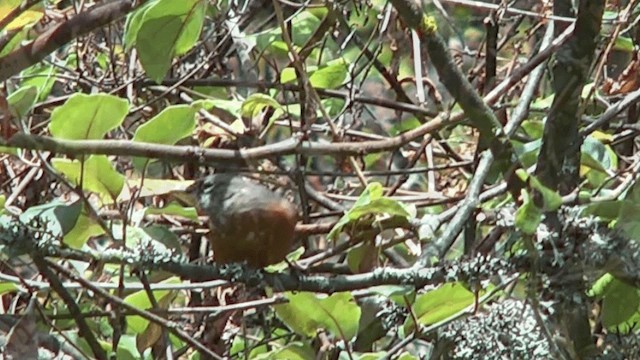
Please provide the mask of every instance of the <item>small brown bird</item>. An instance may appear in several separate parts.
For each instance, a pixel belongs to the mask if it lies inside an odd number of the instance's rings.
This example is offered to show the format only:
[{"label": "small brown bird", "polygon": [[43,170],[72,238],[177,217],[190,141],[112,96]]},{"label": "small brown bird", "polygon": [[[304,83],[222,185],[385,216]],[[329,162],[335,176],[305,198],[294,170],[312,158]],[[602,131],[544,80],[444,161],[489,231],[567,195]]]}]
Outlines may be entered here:
[{"label": "small brown bird", "polygon": [[196,198],[198,211],[209,217],[210,239],[214,253],[214,260],[221,264],[246,261],[249,266],[259,268],[283,261],[294,243],[294,231],[297,220],[297,211],[294,205],[267,188],[247,180],[240,176],[228,174],[216,174],[200,179],[185,190]]}]

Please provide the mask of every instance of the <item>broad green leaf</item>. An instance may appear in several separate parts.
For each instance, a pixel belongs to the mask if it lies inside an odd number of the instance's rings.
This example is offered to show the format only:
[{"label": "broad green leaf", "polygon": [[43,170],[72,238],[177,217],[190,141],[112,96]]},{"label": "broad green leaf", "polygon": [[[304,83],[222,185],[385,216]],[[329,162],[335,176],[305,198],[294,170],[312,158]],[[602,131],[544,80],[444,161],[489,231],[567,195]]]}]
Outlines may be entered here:
[{"label": "broad green leaf", "polygon": [[126,185],[118,198],[118,202],[131,200],[132,196],[132,191],[136,190],[136,196],[143,197],[168,194],[175,191],[179,192],[184,190],[194,182],[192,181],[185,181],[175,180],[159,179],[145,178],[144,181],[137,179],[126,179]]},{"label": "broad green leaf", "polygon": [[[355,354],[354,358],[352,354],[352,357],[354,360],[377,360],[385,358],[388,354],[387,352],[377,352],[373,353],[369,353]],[[339,359],[340,360],[351,358],[348,356],[340,356]],[[343,352],[342,351],[341,355],[345,353]]]},{"label": "broad green leaf", "polygon": [[[329,116],[334,116],[340,113],[346,103],[344,99],[336,98],[330,99],[324,99],[320,101],[325,110],[328,112]],[[294,103],[294,104],[283,106],[286,110],[287,114],[295,118],[300,118],[300,104]],[[316,113],[319,118],[322,118],[323,114],[319,108]],[[281,116],[277,111],[273,116]]]},{"label": "broad green leaf", "polygon": [[581,161],[582,165],[590,167],[590,168],[604,172],[608,170],[615,169],[617,166],[617,158],[608,146],[606,146],[600,141],[590,136],[585,139],[581,147]]},{"label": "broad green leaf", "polygon": [[395,136],[407,131],[415,129],[421,125],[420,121],[415,117],[411,117],[394,123],[389,132],[391,135]]},{"label": "broad green leaf", "polygon": [[45,204],[39,205],[29,208],[22,213],[19,218],[22,223],[27,223],[34,218],[38,218],[42,221],[47,221],[47,231],[56,236],[61,236],[70,232],[74,227],[81,213],[82,207],[82,201],[77,201],[71,204],[66,204],[58,200],[53,201]]},{"label": "broad green leaf", "polygon": [[32,29],[25,27],[20,30],[10,38],[10,39],[0,50],[0,57],[3,57],[12,52],[20,47],[22,43],[26,41]]},{"label": "broad green leaf", "polygon": [[[280,82],[284,84],[288,83],[293,82],[297,79],[295,68],[291,67],[286,67],[288,68],[283,69],[280,75]],[[307,71],[310,73],[314,70],[309,67],[308,66]]]},{"label": "broad green leaf", "polygon": [[203,24],[207,3],[203,0],[184,0],[180,1],[170,0],[160,0],[151,6],[144,14],[138,29],[136,39],[136,45],[142,65],[149,76],[157,82],[161,81],[170,67],[172,58],[183,54],[193,47],[199,37]]},{"label": "broad green leaf", "polygon": [[47,232],[55,236],[61,237],[64,244],[72,248],[78,249],[82,247],[90,237],[102,234],[102,229],[84,212],[82,201],[79,200],[71,204],[62,203],[61,201],[56,200],[52,202],[32,207],[26,210],[19,218],[22,223],[29,223],[32,219],[37,218],[43,223],[46,224]]},{"label": "broad green leaf", "polygon": [[121,124],[129,110],[129,105],[127,100],[106,94],[101,94],[87,95],[78,93],[72,96],[61,106],[56,108],[51,115],[51,122],[49,126],[52,135],[57,138],[73,140],[94,139],[102,139],[108,131],[114,129]]},{"label": "broad green leaf", "polygon": [[198,217],[196,209],[193,207],[185,207],[174,201],[173,201],[162,208],[155,208],[151,207],[146,209],[145,213],[151,215],[157,215],[180,216],[188,219],[197,220]]},{"label": "broad green leaf", "polygon": [[[617,218],[621,212],[621,210],[627,206],[626,201],[618,200],[609,200],[605,201],[601,201],[592,203],[587,205],[583,211],[583,214],[596,216],[602,219],[607,221],[611,221]],[[632,203],[631,205],[635,207]]]},{"label": "broad green leaf", "polygon": [[[475,299],[475,295],[459,283],[446,283],[437,288],[417,297],[412,309],[418,319],[419,323],[423,325],[429,325],[437,323],[450,317],[456,314],[474,303]],[[404,326],[404,334],[410,334],[415,328],[413,317],[409,316],[405,321]]]},{"label": "broad green leaf", "polygon": [[585,139],[581,149],[581,165],[580,172],[581,176],[585,176],[589,182],[593,187],[600,187],[618,167],[618,160],[617,156],[610,146],[604,144],[594,136],[590,136]]},{"label": "broad green leaf", "polygon": [[382,285],[369,288],[371,292],[379,294],[388,298],[395,302],[396,304],[404,306],[406,303],[405,299],[412,303],[414,302],[416,297],[415,288],[410,286],[392,285]]},{"label": "broad green leaf", "polygon": [[71,248],[78,249],[82,248],[90,238],[96,236],[104,234],[102,227],[91,218],[83,208],[74,226],[68,233],[64,235],[63,243]]},{"label": "broad green leaf", "polygon": [[19,288],[16,284],[9,282],[0,282],[0,295],[2,295],[13,292],[17,292],[19,289]]},{"label": "broad green leaf", "polygon": [[[18,29],[28,25],[32,25],[38,22],[44,15],[44,7],[42,2],[38,1],[32,6],[20,12],[20,15],[10,22],[10,23],[0,30],[6,31]],[[24,4],[22,0],[3,0],[0,4],[0,19],[4,19],[9,13]]]},{"label": "broad green leaf", "polygon": [[241,115],[241,110],[244,102],[236,100],[209,99],[208,99],[203,100],[198,100],[193,102],[192,106],[197,109],[201,108],[208,111],[213,111],[214,109],[221,110],[228,114],[230,118],[235,119],[239,119]]},{"label": "broad green leaf", "polygon": [[515,216],[515,223],[516,227],[526,234],[533,234],[537,230],[538,226],[541,222],[542,218],[542,211],[535,205],[531,199],[527,196],[523,204],[517,209]]},{"label": "broad green leaf", "polygon": [[43,101],[48,97],[55,82],[55,76],[57,72],[56,68],[50,65],[42,65],[38,64],[30,67],[20,73],[24,79],[21,84],[21,87],[34,86],[38,89],[38,101]]},{"label": "broad green leaf", "polygon": [[624,52],[632,53],[634,49],[634,43],[632,39],[628,37],[626,37],[620,36],[616,38],[614,45],[614,49],[618,51],[626,51]]},{"label": "broad green leaf", "polygon": [[621,205],[620,212],[616,222],[616,227],[623,230],[626,235],[631,239],[640,239],[640,181],[636,181],[629,192],[627,193],[625,198]]},{"label": "broad green leaf", "polygon": [[142,357],[140,353],[137,349],[136,342],[136,337],[132,335],[123,334],[120,338],[116,352],[115,358],[119,360],[135,360],[146,359],[149,357]]},{"label": "broad green leaf", "polygon": [[254,356],[253,351],[250,357],[253,360],[268,360],[304,360],[311,359],[315,358],[315,353],[313,349],[308,345],[301,342],[294,342],[282,347],[275,348],[274,350],[267,352]]},{"label": "broad green leaf", "polygon": [[348,65],[344,59],[340,58],[330,62],[327,66],[321,68],[310,75],[309,80],[312,86],[323,89],[334,89],[339,87],[346,81],[348,73]]},{"label": "broad green leaf", "polygon": [[23,86],[16,91],[11,94],[7,99],[9,106],[11,112],[14,117],[21,119],[29,112],[35,103],[38,97],[38,91],[36,87],[32,85],[26,85],[28,86]]},{"label": "broad green leaf", "polygon": [[414,211],[398,201],[383,197],[383,189],[380,183],[375,182],[369,184],[357,200],[351,209],[345,213],[342,217],[336,224],[328,235],[328,239],[336,239],[339,234],[344,228],[347,225],[358,220],[365,215],[389,214],[388,215],[410,218]]},{"label": "broad green leaf", "polygon": [[[321,22],[320,18],[314,15],[309,11],[303,11],[293,17],[291,21],[291,28],[295,29],[292,34],[292,40],[294,45],[299,46],[303,46],[306,42],[313,34]],[[271,45],[275,42],[278,41],[282,42],[282,32],[281,27],[276,25],[274,28],[252,35],[248,36],[251,41],[255,41],[258,52],[261,52],[267,49],[272,51],[277,50]],[[286,45],[280,52],[285,53],[288,51]]]},{"label": "broad green leaf", "polygon": [[522,123],[522,127],[529,137],[530,137],[534,139],[539,139],[542,137],[544,129],[544,124],[542,121],[534,120],[526,120]]},{"label": "broad green leaf", "polygon": [[615,280],[614,276],[609,273],[606,273],[594,282],[594,283],[591,287],[587,292],[588,296],[593,297],[600,299],[605,295],[608,289],[610,284]]},{"label": "broad green leaf", "polygon": [[290,303],[275,306],[277,316],[290,328],[298,334],[309,337],[314,337],[318,329],[325,329],[336,337],[349,341],[357,334],[361,311],[352,295],[347,292],[335,293],[328,297],[321,298],[319,295],[307,292],[293,293],[289,292],[285,294]]},{"label": "broad green leaf", "polygon": [[116,171],[113,167],[111,162],[106,156],[100,155],[91,155],[84,163],[84,168],[81,162],[82,161],[56,158],[52,160],[52,166],[66,176],[74,185],[80,185],[80,181],[82,180],[83,189],[98,194],[101,199],[104,203],[112,203],[119,195],[122,191],[125,181],[124,176]]},{"label": "broad green leaf", "polygon": [[379,250],[375,245],[370,242],[366,242],[355,247],[351,249],[347,252],[347,262],[348,266],[352,273],[362,273],[371,270],[375,264],[375,260],[377,259]]},{"label": "broad green leaf", "polygon": [[[606,287],[606,292],[603,299],[601,318],[604,326],[609,329],[618,327],[629,321],[634,315],[637,315],[640,308],[640,295],[638,289],[617,279],[613,279]],[[627,323],[627,326],[632,325]]]},{"label": "broad green leaf", "polygon": [[286,255],[286,261],[284,260],[278,263],[270,265],[264,268],[264,271],[268,273],[274,273],[281,272],[285,270],[290,267],[289,263],[290,264],[300,259],[303,254],[304,254],[305,250],[303,246],[298,247],[298,248]]},{"label": "broad green leaf", "polygon": [[415,292],[415,288],[411,286],[393,285],[382,285],[378,286],[370,287],[369,291],[389,298],[393,296],[409,296]]},{"label": "broad green leaf", "polygon": [[420,359],[418,357],[411,354],[405,351],[399,356],[397,360],[416,360]]},{"label": "broad green leaf", "polygon": [[163,225],[152,225],[145,227],[141,227],[140,230],[151,239],[156,242],[163,245],[166,249],[172,251],[176,254],[181,253],[181,243],[176,234]]},{"label": "broad green leaf", "polygon": [[152,0],[145,3],[133,12],[128,15],[125,25],[125,29],[124,40],[125,50],[130,50],[136,43],[138,32],[142,24],[143,19],[146,12],[152,6],[156,4],[160,0]]},{"label": "broad green leaf", "polygon": [[258,93],[254,93],[247,98],[242,104],[241,109],[241,114],[243,117],[252,118],[259,114],[265,107],[272,107],[276,109],[282,109],[282,106],[274,99],[270,96],[265,94]]},{"label": "broad green leaf", "polygon": [[562,204],[562,198],[557,191],[554,191],[549,188],[545,186],[534,176],[530,176],[529,178],[531,186],[535,189],[541,193],[544,203],[542,211],[554,211],[558,209]]},{"label": "broad green leaf", "polygon": [[122,232],[122,227],[118,227],[114,228],[113,233],[114,237],[119,240],[126,240],[125,243],[128,247],[143,247],[152,248],[155,253],[168,255],[175,254],[181,254],[182,250],[179,240],[175,234],[170,231],[163,225],[153,225],[148,227],[134,226],[128,226],[126,229],[126,238]]},{"label": "broad green leaf", "polygon": [[[137,308],[143,310],[147,310],[152,307],[151,302],[145,290],[140,290],[124,298],[124,302]],[[131,332],[138,334],[142,333],[147,328],[149,321],[139,316],[133,315],[126,317],[127,323],[127,329]],[[158,303],[160,303],[162,299],[168,296],[175,296],[175,292],[168,290],[157,290],[151,292]],[[177,277],[172,277],[160,282],[162,284],[178,284],[182,281]]]},{"label": "broad green leaf", "polygon": [[[315,66],[308,66],[306,69],[309,76],[309,81],[313,87],[324,89],[334,89],[340,87],[347,80],[348,70],[347,62],[343,57],[330,61],[324,66],[319,68]],[[295,68],[289,67],[283,70],[280,75],[280,81],[284,84],[291,82],[297,79]]]},{"label": "broad green leaf", "polygon": [[[192,134],[196,126],[195,115],[196,111],[193,107],[186,105],[178,105],[165,108],[163,111],[138,128],[135,133],[133,138],[133,142],[155,143],[171,145]],[[145,158],[136,157],[133,161],[135,167],[139,170],[143,168],[146,161]]]}]

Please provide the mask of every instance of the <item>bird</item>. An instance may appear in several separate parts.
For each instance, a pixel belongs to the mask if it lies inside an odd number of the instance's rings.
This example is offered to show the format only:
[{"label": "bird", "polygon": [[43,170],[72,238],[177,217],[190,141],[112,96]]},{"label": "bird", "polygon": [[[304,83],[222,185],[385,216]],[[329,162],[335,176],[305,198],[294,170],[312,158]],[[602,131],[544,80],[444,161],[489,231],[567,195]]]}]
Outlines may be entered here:
[{"label": "bird", "polygon": [[293,246],[298,213],[296,207],[289,201],[262,185],[248,180],[241,176],[233,174],[222,173],[206,176],[196,181],[185,190],[195,199],[196,208],[200,213],[209,217],[210,240],[213,251],[213,260],[218,264],[241,263],[246,262],[251,268],[261,268],[283,261]]}]

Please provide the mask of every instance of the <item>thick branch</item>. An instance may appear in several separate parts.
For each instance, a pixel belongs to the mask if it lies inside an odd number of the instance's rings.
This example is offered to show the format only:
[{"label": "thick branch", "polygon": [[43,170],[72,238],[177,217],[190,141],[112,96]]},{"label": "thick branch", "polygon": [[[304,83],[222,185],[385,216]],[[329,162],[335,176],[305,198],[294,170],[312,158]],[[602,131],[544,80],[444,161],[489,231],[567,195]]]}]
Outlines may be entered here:
[{"label": "thick branch", "polygon": [[45,58],[46,56],[72,40],[90,32],[115,20],[122,18],[128,13],[135,9],[136,3],[141,4],[145,1],[119,0],[114,0],[93,7],[86,11],[75,16],[67,21],[61,23],[41,35],[32,42],[8,54],[0,59],[0,81],[3,81]]}]

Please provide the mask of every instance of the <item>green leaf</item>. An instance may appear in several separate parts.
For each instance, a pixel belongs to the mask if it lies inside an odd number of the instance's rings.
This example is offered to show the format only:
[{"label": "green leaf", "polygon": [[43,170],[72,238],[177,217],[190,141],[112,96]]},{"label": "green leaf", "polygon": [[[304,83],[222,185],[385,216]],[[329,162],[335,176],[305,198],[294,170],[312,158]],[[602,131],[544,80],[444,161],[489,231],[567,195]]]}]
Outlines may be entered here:
[{"label": "green leaf", "polygon": [[0,57],[3,57],[12,52],[20,47],[22,43],[26,41],[33,29],[28,27],[24,27],[11,37],[9,41],[0,49]]},{"label": "green leaf", "polygon": [[9,282],[0,282],[0,295],[2,295],[13,292],[17,292],[19,289],[19,288],[16,284]]},{"label": "green leaf", "polygon": [[280,347],[268,352],[263,353],[253,357],[253,351],[250,357],[253,360],[269,359],[270,360],[300,360],[315,359],[315,353],[312,348],[308,345],[301,342],[293,342],[295,343],[290,343],[283,347]]},{"label": "green leaf", "polygon": [[[621,210],[625,208],[626,201],[616,200],[608,200],[604,201],[594,202],[588,205],[583,209],[583,214],[596,216],[607,221],[611,221],[617,218],[621,212]],[[634,208],[635,208],[635,204],[631,204]]]},{"label": "green leaf", "polygon": [[585,138],[584,142],[581,147],[581,164],[596,170],[604,172],[617,168],[617,159],[615,155],[608,146],[605,145],[600,141],[590,136]]},{"label": "green leaf", "polygon": [[58,200],[56,200],[51,202],[29,208],[22,213],[19,218],[22,223],[29,223],[29,221],[37,217],[42,221],[47,221],[47,231],[56,236],[61,236],[70,232],[75,225],[82,210],[82,201],[77,201],[68,205]]},{"label": "green leaf", "polygon": [[392,285],[383,285],[379,286],[376,286],[368,289],[372,292],[379,294],[388,298],[395,302],[396,304],[404,306],[406,303],[406,301],[413,303],[416,297],[415,288],[410,286]]},{"label": "green leaf", "polygon": [[522,123],[522,127],[527,134],[527,135],[533,139],[538,139],[542,138],[543,133],[544,129],[544,123],[541,121],[528,119],[530,120],[526,120]]},{"label": "green leaf", "polygon": [[176,235],[169,230],[163,225],[154,225],[149,227],[131,226],[126,227],[126,232],[124,235],[120,226],[113,229],[113,234],[116,240],[126,240],[125,244],[129,247],[137,247],[152,248],[155,253],[168,256],[172,254],[181,254],[182,251],[180,243]]},{"label": "green leaf", "polygon": [[348,266],[352,273],[362,273],[370,270],[374,262],[378,255],[378,249],[374,244],[370,242],[365,242],[367,243],[360,244],[355,247],[350,249],[347,253],[347,262]]},{"label": "green leaf", "polygon": [[298,247],[298,248],[286,255],[286,261],[282,261],[278,263],[270,265],[264,268],[264,271],[268,273],[276,273],[281,272],[289,268],[290,264],[300,259],[304,253],[306,249],[302,246]]},{"label": "green leaf", "polygon": [[103,228],[89,216],[84,208],[83,208],[73,228],[68,233],[64,235],[63,243],[72,248],[79,249],[83,247],[90,238],[96,236],[104,234]]},{"label": "green leaf", "polygon": [[620,212],[616,222],[616,227],[623,230],[624,233],[631,239],[636,239],[640,238],[640,181],[636,181],[629,192],[627,193],[625,198],[622,202]]},{"label": "green leaf", "polygon": [[128,15],[125,25],[125,29],[124,40],[125,50],[130,50],[136,43],[137,36],[143,20],[145,13],[154,5],[159,1],[157,0],[152,0],[145,3],[133,12]]},{"label": "green leaf", "polygon": [[[124,298],[124,302],[141,310],[147,310],[152,307],[151,302],[145,290],[140,290]],[[145,331],[145,330],[149,324],[149,321],[139,316],[126,316],[128,330],[136,334],[140,334]],[[164,290],[157,290],[152,292],[155,299],[159,304],[165,296],[174,296],[176,291]],[[182,281],[177,277],[171,277],[159,283],[162,284],[178,284]]]},{"label": "green leaf", "polygon": [[241,112],[242,106],[244,102],[243,101],[233,100],[209,99],[202,100],[198,100],[193,102],[192,106],[197,109],[202,108],[208,111],[215,109],[219,109],[223,110],[233,116],[239,119]]},{"label": "green leaf", "polygon": [[418,360],[419,358],[405,351],[399,356],[397,360]]},{"label": "green leaf", "polygon": [[51,121],[49,127],[52,135],[57,138],[73,140],[94,139],[101,139],[105,136],[107,132],[115,128],[121,124],[129,110],[129,105],[127,100],[106,94],[101,94],[87,95],[78,93],[73,95],[61,106],[56,108],[51,115]]},{"label": "green leaf", "polygon": [[[195,115],[196,111],[193,107],[186,105],[177,105],[165,108],[163,111],[138,128],[134,134],[133,141],[137,142],[167,144],[172,145],[184,138],[192,134],[196,125]],[[145,158],[136,157],[133,161],[135,167],[139,170],[143,168],[146,161]]]},{"label": "green leaf", "polygon": [[[377,360],[385,358],[385,356],[389,353],[385,352],[377,352],[373,353],[368,353],[356,354],[356,357],[352,357],[353,359],[358,360]],[[341,357],[340,360],[342,359]]]},{"label": "green leaf", "polygon": [[318,329],[325,329],[335,336],[343,339],[348,342],[357,334],[361,311],[350,292],[335,293],[328,297],[321,298],[317,295],[307,292],[293,293],[289,292],[284,294],[290,303],[275,306],[277,316],[290,328],[298,334],[309,337],[314,337]]},{"label": "green leaf", "polygon": [[408,219],[412,217],[412,210],[398,201],[383,197],[383,188],[380,183],[374,182],[368,185],[350,210],[346,212],[340,220],[336,224],[328,235],[328,239],[336,239],[345,226],[358,220],[365,215],[371,215],[388,214],[388,215],[404,217]]},{"label": "green leaf", "polygon": [[32,207],[26,210],[19,218],[22,223],[29,223],[31,219],[38,218],[46,224],[47,232],[55,236],[62,237],[62,242],[66,245],[72,248],[77,249],[81,248],[91,236],[96,236],[102,234],[103,230],[90,218],[83,207],[82,201],[79,200],[71,204],[66,204],[57,200],[49,203]]},{"label": "green leaf", "polygon": [[148,75],[158,83],[162,80],[170,67],[172,58],[183,54],[192,48],[198,39],[203,25],[207,2],[202,0],[184,0],[180,1],[170,0],[160,0],[152,5],[145,11],[137,32],[136,43],[141,63]]},{"label": "green leaf", "polygon": [[[113,203],[122,191],[125,181],[124,176],[116,171],[113,167],[111,162],[106,156],[100,155],[91,155],[84,163],[83,168],[81,161],[57,158],[52,159],[52,166],[59,171],[75,185],[80,185],[81,178],[83,182],[83,189],[98,194],[101,199],[104,203]],[[84,174],[81,173],[84,169]]]},{"label": "green leaf", "polygon": [[[454,315],[473,304],[476,298],[474,294],[468,290],[460,283],[446,283],[437,288],[426,293],[418,296],[413,306],[413,310],[417,317],[420,324],[425,325],[429,325],[437,323]],[[404,333],[408,334],[414,331],[415,325],[412,317],[410,316],[405,320],[404,327]]]},{"label": "green leaf", "polygon": [[143,182],[141,179],[128,179],[124,188],[117,201],[128,201],[132,199],[133,194],[131,193],[130,189],[137,189],[135,196],[138,197],[144,197],[168,194],[175,191],[180,192],[184,192],[187,187],[194,183],[191,181],[185,181],[161,179],[145,178]]},{"label": "green leaf", "polygon": [[533,202],[527,195],[524,203],[520,206],[516,212],[515,217],[515,222],[516,228],[520,229],[523,233],[528,234],[534,234],[542,220],[542,212]]},{"label": "green leaf", "polygon": [[[299,46],[303,46],[306,42],[313,34],[321,22],[322,20],[309,11],[303,11],[293,17],[291,21],[291,28],[295,29],[292,34],[292,40],[294,45]],[[254,41],[259,52],[267,50],[274,52],[278,52],[278,49],[273,47],[273,42],[282,41],[281,33],[283,33],[279,25],[271,29],[246,37],[251,41]],[[288,50],[286,46],[280,50],[279,53],[286,53]]]},{"label": "green leaf", "polygon": [[634,44],[632,39],[628,37],[618,36],[615,41],[613,49],[619,51],[624,51],[630,53],[632,53],[634,49]]},{"label": "green leaf", "polygon": [[34,86],[38,89],[38,101],[44,101],[49,95],[56,79],[55,76],[57,71],[55,67],[48,65],[34,65],[23,71],[21,75],[24,79],[21,84],[21,87]]},{"label": "green leaf", "polygon": [[[280,75],[280,82],[284,84],[288,83],[293,82],[297,79],[295,68],[291,67],[286,67],[288,68],[283,69]],[[310,73],[315,70],[310,65],[306,70]]]},{"label": "green leaf", "polygon": [[401,119],[403,120],[394,123],[389,132],[391,135],[395,136],[407,131],[415,129],[421,125],[420,121],[416,117],[412,117],[405,119]]},{"label": "green leaf", "polygon": [[11,94],[7,99],[9,106],[11,112],[14,117],[21,119],[29,112],[35,103],[38,97],[38,91],[36,87],[32,85],[26,85],[28,86],[23,86],[16,91]]},{"label": "green leaf", "polygon": [[136,337],[131,335],[123,334],[120,338],[116,352],[115,358],[121,360],[133,360],[146,359],[146,357],[142,357],[136,346]]},{"label": "green leaf", "polygon": [[[313,66],[309,66],[306,68],[311,85],[317,88],[328,89],[334,89],[339,87],[345,83],[348,75],[348,62],[343,58],[338,58],[327,63],[327,65],[320,68]],[[283,83],[291,82],[297,79],[297,75],[293,67],[288,67],[283,70],[280,76],[280,81]]]},{"label": "green leaf", "polygon": [[196,209],[193,207],[185,207],[174,201],[173,201],[162,208],[157,208],[151,207],[146,209],[145,214],[153,215],[157,215],[180,216],[189,219],[193,220],[197,220],[198,217]]},{"label": "green leaf", "polygon": [[640,308],[640,295],[638,289],[617,279],[613,279],[607,286],[603,301],[601,315],[603,324],[606,328],[611,329],[618,327],[626,323],[626,327],[633,324],[628,323],[634,315],[637,315]]},{"label": "green leaf", "polygon": [[150,225],[152,226],[142,227],[139,229],[147,236],[154,241],[158,243],[163,245],[166,250],[174,251],[172,253],[178,254],[182,253],[181,243],[179,239],[176,234],[163,225]]},{"label": "green leaf", "polygon": [[604,144],[593,135],[586,138],[581,148],[581,175],[585,176],[589,182],[593,187],[598,187],[602,185],[618,167],[618,158],[617,156],[610,146]]},{"label": "green leaf", "polygon": [[615,280],[614,276],[609,273],[607,273],[596,280],[587,293],[591,297],[595,297],[601,299],[605,295],[610,284]]},{"label": "green leaf", "polygon": [[312,86],[323,89],[334,89],[340,87],[346,81],[348,73],[348,63],[342,58],[331,61],[325,66],[314,72],[310,75],[309,80]]},{"label": "green leaf", "polygon": [[544,205],[542,211],[554,211],[558,209],[562,204],[562,198],[557,191],[552,190],[541,183],[535,176],[531,175],[529,178],[529,182],[533,188],[539,191],[542,196]]},{"label": "green leaf", "polygon": [[241,105],[241,117],[252,118],[259,114],[265,107],[272,107],[276,109],[282,109],[282,106],[274,99],[270,96],[265,94],[259,93],[254,93],[249,96]]}]

